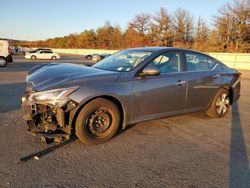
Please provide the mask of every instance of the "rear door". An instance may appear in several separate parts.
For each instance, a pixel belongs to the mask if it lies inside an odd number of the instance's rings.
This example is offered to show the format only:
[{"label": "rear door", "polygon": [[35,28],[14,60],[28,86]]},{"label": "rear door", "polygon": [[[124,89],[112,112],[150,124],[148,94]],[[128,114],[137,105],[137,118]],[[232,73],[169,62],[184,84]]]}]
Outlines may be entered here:
[{"label": "rear door", "polygon": [[215,60],[206,55],[199,53],[198,53],[191,51],[185,51],[183,54],[183,58],[185,62],[185,68],[187,77],[186,78],[188,82],[188,91],[187,95],[186,108],[206,108],[209,104],[215,95],[222,82],[222,78],[216,68],[217,64]]},{"label": "rear door", "polygon": [[44,51],[42,50],[40,51],[39,51],[35,54],[38,60],[39,59],[44,59]]},{"label": "rear door", "polygon": [[134,99],[134,104],[135,108],[133,113],[135,120],[149,119],[158,117],[177,112],[184,109],[185,105],[186,93],[186,87],[185,74],[183,74],[182,69],[180,54],[178,51],[170,51],[162,54],[156,58],[146,66],[153,66],[160,70],[160,75],[157,76],[135,77],[133,81]]},{"label": "rear door", "polygon": [[44,53],[44,59],[51,59],[51,58],[53,54],[53,52],[49,50],[45,50]]}]

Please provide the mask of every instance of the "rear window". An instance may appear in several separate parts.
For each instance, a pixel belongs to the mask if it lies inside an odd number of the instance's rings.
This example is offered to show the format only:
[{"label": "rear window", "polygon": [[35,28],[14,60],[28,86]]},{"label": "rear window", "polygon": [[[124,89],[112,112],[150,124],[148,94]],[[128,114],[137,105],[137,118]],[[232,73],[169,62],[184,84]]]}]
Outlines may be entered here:
[{"label": "rear window", "polygon": [[208,57],[208,56],[193,52],[186,52],[185,54],[185,58],[187,65],[187,71],[203,71],[210,70],[215,66],[216,62],[217,61],[213,59]]},{"label": "rear window", "polygon": [[50,50],[41,50],[40,53],[43,54],[54,53]]}]

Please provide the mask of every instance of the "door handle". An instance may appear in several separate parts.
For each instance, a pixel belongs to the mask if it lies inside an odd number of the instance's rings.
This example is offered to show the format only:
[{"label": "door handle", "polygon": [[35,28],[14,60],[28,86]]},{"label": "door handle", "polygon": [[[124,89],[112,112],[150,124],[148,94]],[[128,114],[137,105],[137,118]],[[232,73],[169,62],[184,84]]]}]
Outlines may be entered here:
[{"label": "door handle", "polygon": [[220,74],[217,74],[212,77],[216,79],[220,78]]},{"label": "door handle", "polygon": [[180,86],[186,84],[187,81],[180,80],[175,84]]}]

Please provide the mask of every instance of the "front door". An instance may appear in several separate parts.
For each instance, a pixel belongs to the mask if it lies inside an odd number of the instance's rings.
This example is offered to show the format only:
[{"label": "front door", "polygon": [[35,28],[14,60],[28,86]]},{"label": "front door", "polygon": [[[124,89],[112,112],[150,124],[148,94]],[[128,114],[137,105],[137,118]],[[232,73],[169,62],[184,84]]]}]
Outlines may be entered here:
[{"label": "front door", "polygon": [[170,51],[162,54],[156,58],[150,63],[146,66],[148,67],[153,66],[160,71],[160,75],[155,76],[135,77],[133,82],[134,102],[134,113],[135,121],[149,119],[157,118],[169,114],[173,114],[185,108],[186,94],[187,85],[186,83],[185,76],[182,71],[181,61],[180,54],[174,51]]}]

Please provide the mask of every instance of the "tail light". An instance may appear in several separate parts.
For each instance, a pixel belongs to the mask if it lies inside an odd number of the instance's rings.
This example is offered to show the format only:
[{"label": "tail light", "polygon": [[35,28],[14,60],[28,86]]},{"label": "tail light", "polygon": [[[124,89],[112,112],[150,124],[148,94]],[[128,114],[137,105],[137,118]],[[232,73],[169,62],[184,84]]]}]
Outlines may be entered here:
[{"label": "tail light", "polygon": [[243,73],[238,72],[237,75],[237,76],[241,78],[242,74]]},{"label": "tail light", "polygon": [[240,78],[241,78],[242,74],[243,73],[237,72],[236,71],[235,75]]}]

